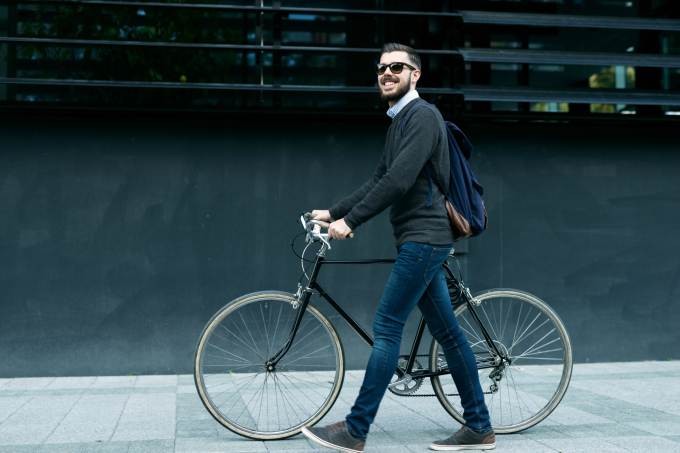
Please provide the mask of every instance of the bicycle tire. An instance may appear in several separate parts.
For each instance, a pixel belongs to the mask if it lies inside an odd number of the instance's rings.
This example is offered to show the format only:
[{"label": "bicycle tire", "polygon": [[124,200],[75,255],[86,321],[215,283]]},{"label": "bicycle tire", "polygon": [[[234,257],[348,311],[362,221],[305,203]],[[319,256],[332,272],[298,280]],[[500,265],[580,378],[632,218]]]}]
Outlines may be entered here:
[{"label": "bicycle tire", "polygon": [[[302,427],[315,424],[328,412],[336,400],[343,385],[345,364],[343,347],[335,329],[328,319],[313,306],[308,304],[295,339],[289,350],[273,371],[267,370],[263,358],[267,356],[254,338],[263,339],[270,355],[282,347],[290,332],[283,325],[293,319],[298,308],[293,294],[277,291],[264,291],[244,295],[230,302],[213,315],[204,328],[199,338],[194,358],[194,380],[200,399],[213,418],[226,428],[242,436],[259,440],[283,439],[298,434]],[[317,352],[328,347],[330,352],[323,357],[325,371],[305,368],[315,366],[307,363]],[[233,399],[234,413],[244,406],[238,417],[228,413],[215,400],[220,393],[228,396],[223,405]],[[248,400],[247,396],[261,385],[259,411],[255,424],[255,411],[251,404],[257,393]],[[275,310],[279,310],[276,327],[282,324],[281,330],[268,331],[267,326]],[[237,341],[237,335],[229,322],[248,331],[249,337],[244,334],[245,341]],[[266,400],[265,419],[270,420],[276,415],[278,424],[272,429],[273,421],[260,425],[260,418]],[[306,391],[301,393],[287,387],[297,380]],[[282,412],[287,407],[292,410],[286,416],[287,423],[281,423]],[[214,360],[231,360],[235,365],[223,369],[223,363]],[[309,395],[322,394],[318,407]],[[306,341],[309,336],[320,328],[320,334],[312,341]],[[211,386],[205,381],[217,382],[220,378],[228,382]],[[315,348],[311,353],[306,352],[310,344]],[[256,313],[262,313],[261,323]],[[260,373],[264,376],[261,384],[259,377]],[[282,313],[287,318],[281,322]],[[313,403],[307,408],[308,400]],[[245,421],[240,421],[245,413]]]},{"label": "bicycle tire", "polygon": [[[573,364],[571,342],[567,331],[558,315],[543,301],[530,293],[513,289],[493,289],[478,294],[473,298],[480,303],[475,309],[484,323],[493,326],[487,330],[496,345],[504,348],[511,356],[513,347],[524,343],[529,328],[535,330],[547,323],[548,336],[556,332],[556,336],[548,343],[550,349],[532,344],[527,350],[518,355],[508,367],[495,392],[491,391],[493,384],[489,385],[489,392],[485,391],[485,399],[489,408],[492,425],[496,433],[502,434],[519,432],[536,425],[552,413],[564,396],[570,383]],[[508,299],[522,302],[518,315],[518,321],[527,324],[531,307],[538,313],[527,327],[514,325],[513,340],[509,347],[505,344],[510,342],[505,334],[508,330],[507,318],[502,328],[494,328],[491,319],[486,310],[494,304],[500,304],[501,319],[503,310],[502,301]],[[446,411],[461,424],[465,423],[458,395],[446,392],[442,381],[451,389],[453,382],[449,374],[431,377],[431,382],[436,396]],[[494,402],[495,393],[501,394],[504,380],[510,399],[514,390],[517,401],[516,411],[522,417],[522,403],[526,409],[531,409],[524,399],[536,401],[541,407],[520,420],[509,422],[503,413],[503,402],[500,397]],[[466,303],[455,308],[455,314],[464,329],[479,362],[484,355],[483,349],[490,356],[488,346],[481,336],[471,332],[475,327],[469,323],[463,326],[468,308]],[[434,339],[430,346],[429,363],[431,370],[442,369],[442,356],[439,344]],[[535,365],[522,363],[530,360],[558,363],[560,370],[555,371],[553,365]],[[522,389],[516,389],[515,371],[520,373],[520,377],[528,376]],[[487,369],[479,369],[481,383],[484,390],[488,378]],[[546,384],[545,379],[551,375],[559,375],[559,381],[556,385]],[[547,357],[542,355],[557,350],[555,357]],[[558,338],[561,345],[561,350],[552,345]],[[508,404],[506,412],[510,409],[510,418],[513,418],[512,405]],[[536,321],[542,315],[546,317],[544,321]],[[527,311],[526,316],[522,317],[522,312],[525,307]],[[509,388],[509,381],[513,382],[514,389]],[[506,316],[510,314],[513,307],[509,307]],[[523,334],[517,338],[518,329]]]}]

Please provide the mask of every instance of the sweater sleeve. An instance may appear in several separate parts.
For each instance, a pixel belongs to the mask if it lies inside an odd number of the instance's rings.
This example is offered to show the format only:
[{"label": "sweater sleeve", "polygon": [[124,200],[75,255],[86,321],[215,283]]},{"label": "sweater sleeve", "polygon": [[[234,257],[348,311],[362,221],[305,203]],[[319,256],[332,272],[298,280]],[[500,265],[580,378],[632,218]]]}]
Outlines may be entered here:
[{"label": "sweater sleeve", "polygon": [[379,162],[371,178],[364,183],[356,190],[349,195],[339,201],[329,209],[332,220],[337,220],[342,218],[371,190],[384,174],[386,170],[385,162],[386,160],[384,151]]},{"label": "sweater sleeve", "polygon": [[366,193],[363,197],[344,217],[348,226],[353,229],[381,212],[405,194],[414,184],[423,167],[432,156],[439,134],[439,126],[436,115],[428,108],[420,108],[413,113],[404,127],[401,139],[396,145],[393,161],[382,176]]}]

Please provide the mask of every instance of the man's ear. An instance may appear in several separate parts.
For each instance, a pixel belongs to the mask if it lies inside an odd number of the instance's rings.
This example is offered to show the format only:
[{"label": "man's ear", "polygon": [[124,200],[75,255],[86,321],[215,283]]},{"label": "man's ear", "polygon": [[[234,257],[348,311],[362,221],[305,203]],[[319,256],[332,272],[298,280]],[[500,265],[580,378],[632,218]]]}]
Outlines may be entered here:
[{"label": "man's ear", "polygon": [[421,75],[421,71],[419,70],[414,70],[412,74],[412,80],[413,82],[417,82],[419,79]]}]

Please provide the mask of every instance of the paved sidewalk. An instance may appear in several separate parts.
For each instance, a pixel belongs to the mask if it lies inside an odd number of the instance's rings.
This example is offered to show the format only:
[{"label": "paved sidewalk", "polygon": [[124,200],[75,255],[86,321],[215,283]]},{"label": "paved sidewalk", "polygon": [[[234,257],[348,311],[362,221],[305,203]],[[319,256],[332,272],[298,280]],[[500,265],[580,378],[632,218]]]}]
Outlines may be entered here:
[{"label": "paved sidewalk", "polygon": [[[36,452],[65,453],[90,452],[301,452],[320,451],[300,436],[283,441],[261,442],[243,439],[223,428],[211,418],[198,399],[191,375],[0,379],[0,452]],[[497,452],[680,452],[680,361],[575,365],[570,388],[563,402],[549,418],[537,426],[522,433],[497,437]],[[447,436],[459,426],[440,406],[435,398],[400,398],[388,393],[382,405],[367,444],[367,452],[425,452],[431,440]],[[340,398],[323,422],[338,421],[348,411],[361,383],[362,372],[349,372]]]}]

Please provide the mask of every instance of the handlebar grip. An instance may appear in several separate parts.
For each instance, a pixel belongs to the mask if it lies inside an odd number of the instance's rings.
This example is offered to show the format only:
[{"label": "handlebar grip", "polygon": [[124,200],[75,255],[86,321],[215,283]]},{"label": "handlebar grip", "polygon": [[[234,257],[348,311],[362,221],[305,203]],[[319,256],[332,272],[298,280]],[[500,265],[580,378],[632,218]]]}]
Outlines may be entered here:
[{"label": "handlebar grip", "polygon": [[328,228],[330,225],[330,223],[324,221],[318,220],[311,220],[311,222],[324,228]]},{"label": "handlebar grip", "polygon": [[[302,215],[305,222],[309,222],[324,228],[328,229],[330,225],[330,222],[319,220],[312,219],[312,215],[311,212],[306,212],[302,214]],[[353,238],[354,238],[354,233],[352,232],[346,237]]]}]

